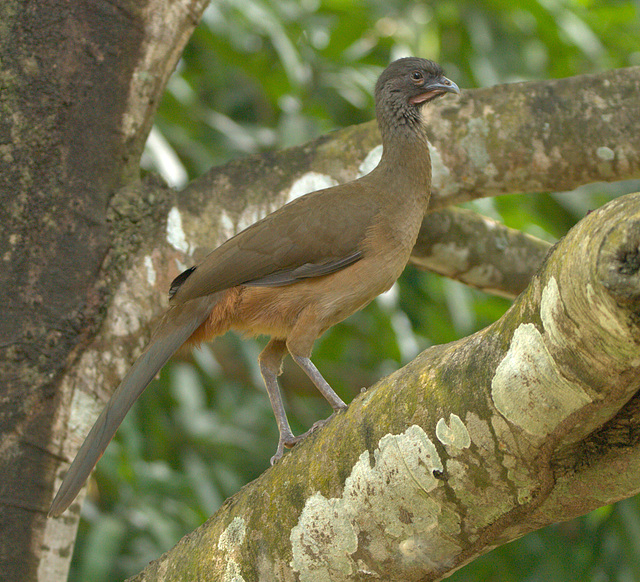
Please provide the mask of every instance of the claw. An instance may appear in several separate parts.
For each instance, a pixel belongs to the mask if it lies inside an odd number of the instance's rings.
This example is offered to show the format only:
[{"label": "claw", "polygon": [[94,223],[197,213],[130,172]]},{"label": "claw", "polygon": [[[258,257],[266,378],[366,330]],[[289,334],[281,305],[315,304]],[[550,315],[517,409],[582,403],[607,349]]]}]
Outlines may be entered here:
[{"label": "claw", "polygon": [[275,454],[271,457],[270,462],[272,466],[283,457],[284,453],[284,447],[292,448],[286,444],[296,438],[294,436],[290,431],[283,431],[280,435],[277,449]]},{"label": "claw", "polygon": [[271,458],[269,463],[273,466],[275,463],[281,459],[284,453],[284,442],[280,441],[276,452]]}]

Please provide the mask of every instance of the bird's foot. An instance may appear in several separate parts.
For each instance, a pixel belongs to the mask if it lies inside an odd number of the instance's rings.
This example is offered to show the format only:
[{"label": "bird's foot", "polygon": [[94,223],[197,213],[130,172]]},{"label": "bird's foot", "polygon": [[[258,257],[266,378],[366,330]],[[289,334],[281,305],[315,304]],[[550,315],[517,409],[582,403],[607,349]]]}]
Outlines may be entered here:
[{"label": "bird's foot", "polygon": [[290,449],[302,441],[315,431],[321,428],[326,424],[327,424],[331,417],[315,422],[309,430],[302,434],[297,436],[293,436],[284,443],[285,447]]},{"label": "bird's foot", "polygon": [[283,457],[285,448],[290,449],[303,440],[309,435],[326,424],[329,419],[325,419],[317,422],[307,431],[301,435],[295,436],[291,433],[290,434],[280,438],[276,452],[270,459],[271,465],[273,465]]},{"label": "bird's foot", "polygon": [[277,449],[275,454],[271,457],[270,462],[272,466],[283,457],[284,453],[284,447],[291,448],[287,443],[296,438],[290,430],[285,432],[281,432],[280,435]]},{"label": "bird's foot", "polygon": [[281,435],[276,452],[271,459],[271,465],[273,465],[283,457],[285,448],[290,449],[297,445],[314,432],[328,424],[337,413],[347,408],[345,404],[345,407],[335,411],[332,415],[325,419],[320,420],[314,423],[310,429],[301,435],[296,436],[291,433]]},{"label": "bird's foot", "polygon": [[[284,442],[284,446],[289,449],[292,448],[306,438],[311,434],[315,432],[329,423],[339,410],[337,410],[332,415],[325,419],[315,422],[309,430],[302,434],[297,436],[293,436]],[[344,408],[346,409],[346,405]]]}]

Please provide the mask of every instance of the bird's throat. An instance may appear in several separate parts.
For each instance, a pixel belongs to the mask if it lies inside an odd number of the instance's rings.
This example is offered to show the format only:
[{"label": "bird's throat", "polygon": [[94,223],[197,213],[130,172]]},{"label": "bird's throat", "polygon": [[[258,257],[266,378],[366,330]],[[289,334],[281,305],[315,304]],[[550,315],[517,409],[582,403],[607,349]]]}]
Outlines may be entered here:
[{"label": "bird's throat", "polygon": [[428,143],[425,134],[418,134],[414,131],[405,133],[396,131],[392,140],[383,140],[383,153],[379,168],[380,178],[395,187],[429,195],[431,184],[431,162]]}]

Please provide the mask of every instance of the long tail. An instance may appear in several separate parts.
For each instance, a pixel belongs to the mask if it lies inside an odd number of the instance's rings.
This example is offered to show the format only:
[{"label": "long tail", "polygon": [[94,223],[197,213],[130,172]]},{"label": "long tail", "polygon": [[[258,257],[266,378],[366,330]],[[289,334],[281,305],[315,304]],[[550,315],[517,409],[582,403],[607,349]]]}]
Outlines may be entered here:
[{"label": "long tail", "polygon": [[102,455],[128,411],[157,373],[175,352],[182,346],[209,315],[217,299],[216,295],[199,298],[173,307],[167,312],[154,333],[147,347],[128,372],[99,416],[73,461],[50,508],[49,516],[58,516],[72,503],[94,467]]}]

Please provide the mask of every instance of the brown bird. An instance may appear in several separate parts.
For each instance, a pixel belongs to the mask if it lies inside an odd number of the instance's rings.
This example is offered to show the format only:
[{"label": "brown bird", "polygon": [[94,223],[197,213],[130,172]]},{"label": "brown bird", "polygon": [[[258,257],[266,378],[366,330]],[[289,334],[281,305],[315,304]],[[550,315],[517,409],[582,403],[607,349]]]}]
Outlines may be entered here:
[{"label": "brown bird", "polygon": [[426,59],[407,58],[394,61],[381,75],[375,87],[376,115],[384,150],[378,166],[367,175],[352,182],[310,193],[289,203],[223,243],[196,266],[185,271],[174,280],[169,291],[170,306],[138,360],[133,365],[98,418],[71,465],[52,504],[49,515],[58,516],[72,503],[130,408],[166,361],[184,344],[198,344],[233,329],[248,335],[267,335],[271,338],[258,360],[281,436],[272,464],[281,458],[285,447],[290,448],[307,435],[295,437],[290,429],[277,381],[287,351],[337,412],[347,407],[310,360],[313,343],[327,329],[363,307],[392,286],[406,266],[430,198],[431,168],[427,137],[421,114],[423,105],[446,93],[460,93],[457,85],[445,77],[439,65]]}]

